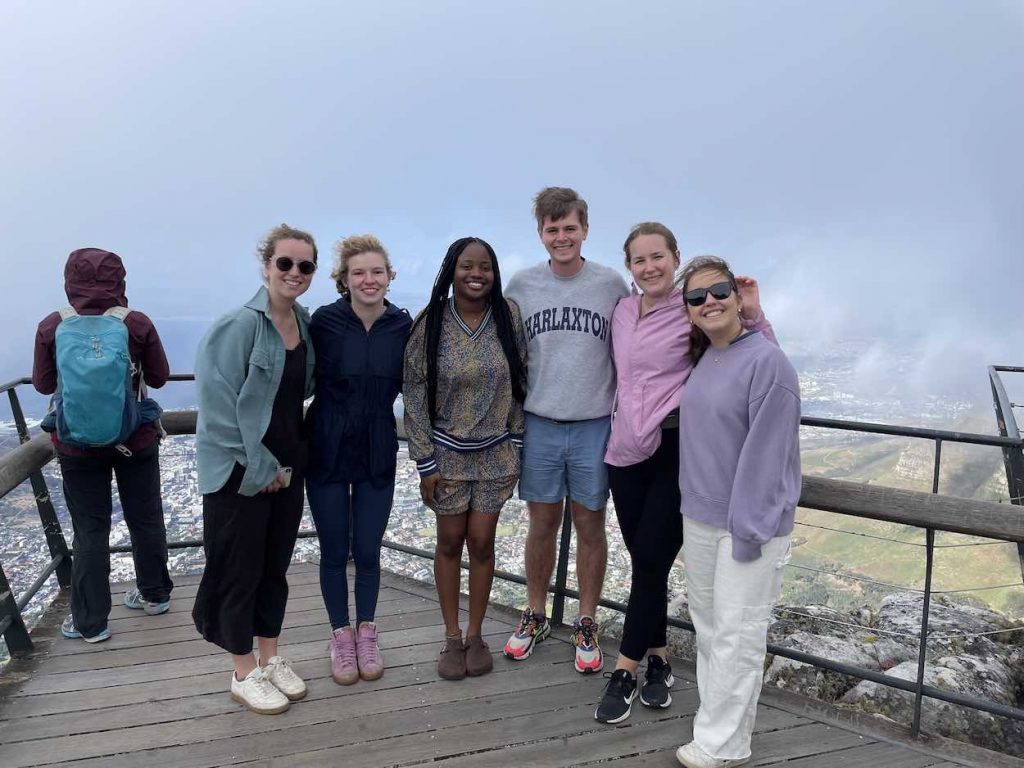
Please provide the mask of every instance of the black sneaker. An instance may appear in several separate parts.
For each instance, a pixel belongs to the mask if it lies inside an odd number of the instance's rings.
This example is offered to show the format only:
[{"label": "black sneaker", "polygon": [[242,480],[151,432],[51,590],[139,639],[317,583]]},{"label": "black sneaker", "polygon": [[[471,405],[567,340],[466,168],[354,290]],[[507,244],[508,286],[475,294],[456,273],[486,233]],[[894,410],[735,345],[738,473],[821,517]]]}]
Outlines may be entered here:
[{"label": "black sneaker", "polygon": [[636,679],[627,670],[615,670],[614,672],[605,674],[609,679],[598,707],[595,712],[595,719],[599,722],[612,724],[620,722],[628,718],[631,712],[632,703],[637,693]]},{"label": "black sneaker", "polygon": [[645,706],[655,708],[667,708],[672,702],[671,689],[674,684],[674,678],[669,664],[658,655],[650,655],[648,659],[644,682],[640,694],[640,701]]}]

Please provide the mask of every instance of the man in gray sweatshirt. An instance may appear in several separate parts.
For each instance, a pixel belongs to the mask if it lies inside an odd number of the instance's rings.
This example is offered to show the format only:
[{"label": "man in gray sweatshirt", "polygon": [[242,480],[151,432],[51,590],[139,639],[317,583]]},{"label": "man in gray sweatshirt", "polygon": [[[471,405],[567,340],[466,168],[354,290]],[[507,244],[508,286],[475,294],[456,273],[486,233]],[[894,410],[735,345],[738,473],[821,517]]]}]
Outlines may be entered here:
[{"label": "man in gray sweatshirt", "polygon": [[603,460],[609,434],[615,389],[614,369],[609,349],[611,316],[617,301],[629,294],[624,280],[614,270],[585,260],[580,252],[588,231],[587,203],[571,188],[549,187],[535,196],[534,211],[540,237],[549,255],[548,261],[514,274],[503,293],[520,307],[528,345],[528,381],[520,497],[526,501],[531,519],[524,558],[529,602],[519,625],[504,647],[506,657],[516,660],[526,659],[551,630],[546,615],[547,592],[555,562],[556,539],[561,523],[564,499],[570,495],[576,536],[580,615],[574,622],[575,668],[582,673],[600,672],[603,664],[595,615],[604,579],[607,556],[605,512],[608,496],[607,472]]}]

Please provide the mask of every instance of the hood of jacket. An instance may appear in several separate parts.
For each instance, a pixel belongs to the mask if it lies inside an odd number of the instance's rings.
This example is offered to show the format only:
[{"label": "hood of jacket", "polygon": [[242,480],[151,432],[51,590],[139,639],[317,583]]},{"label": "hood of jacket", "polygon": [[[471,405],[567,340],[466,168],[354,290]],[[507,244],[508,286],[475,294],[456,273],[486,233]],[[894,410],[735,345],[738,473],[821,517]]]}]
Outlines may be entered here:
[{"label": "hood of jacket", "polygon": [[115,306],[128,306],[125,279],[126,273],[121,259],[117,254],[97,248],[84,248],[73,251],[69,256],[65,268],[65,291],[70,304],[81,314],[100,314]]}]

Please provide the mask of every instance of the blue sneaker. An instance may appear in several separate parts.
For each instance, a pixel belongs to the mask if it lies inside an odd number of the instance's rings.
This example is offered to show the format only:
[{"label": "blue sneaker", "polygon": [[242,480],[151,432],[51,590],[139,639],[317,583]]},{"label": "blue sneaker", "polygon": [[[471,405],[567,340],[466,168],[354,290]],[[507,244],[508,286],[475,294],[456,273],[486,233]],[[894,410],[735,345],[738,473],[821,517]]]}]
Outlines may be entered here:
[{"label": "blue sneaker", "polygon": [[72,639],[81,639],[88,643],[98,643],[109,639],[111,635],[110,629],[106,627],[96,634],[90,637],[85,637],[75,626],[73,616],[69,614],[62,623],[60,631],[65,638]]},{"label": "blue sneaker", "polygon": [[169,610],[170,601],[156,602],[148,601],[143,598],[139,589],[135,588],[126,593],[124,599],[124,605],[131,609],[139,609],[144,610],[147,615],[161,615]]}]

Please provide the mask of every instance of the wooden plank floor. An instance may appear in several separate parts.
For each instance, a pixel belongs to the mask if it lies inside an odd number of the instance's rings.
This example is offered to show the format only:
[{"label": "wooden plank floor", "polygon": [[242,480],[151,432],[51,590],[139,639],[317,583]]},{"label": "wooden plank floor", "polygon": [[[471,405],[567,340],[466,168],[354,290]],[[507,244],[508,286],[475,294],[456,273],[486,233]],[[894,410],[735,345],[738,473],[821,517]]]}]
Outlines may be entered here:
[{"label": "wooden plank floor", "polygon": [[[205,766],[439,766],[443,768],[518,766],[577,766],[611,762],[616,766],[675,766],[674,748],[690,739],[697,694],[691,673],[678,673],[671,708],[655,711],[637,705],[630,719],[616,727],[597,724],[592,717],[605,680],[600,676],[582,677],[574,671],[565,632],[557,633],[522,664],[509,662],[498,653],[515,621],[515,614],[493,606],[485,623],[485,635],[497,657],[492,675],[456,682],[438,680],[434,667],[443,632],[433,588],[394,575],[384,575],[378,613],[381,644],[387,667],[382,680],[345,687],[331,682],[326,652],[328,629],[315,566],[294,564],[282,649],[309,684],[310,695],[280,716],[260,716],[244,710],[228,697],[229,667],[224,654],[198,637],[189,617],[198,577],[177,578],[171,611],[153,618],[118,605],[123,589],[115,590],[111,640],[94,646],[57,636],[58,610],[36,631],[38,652],[30,662],[16,662],[0,682],[0,766],[200,767]],[[759,712],[751,765],[792,767],[839,766],[846,768],[940,768],[993,764],[981,758],[959,762],[870,734],[819,721],[766,692]]]}]

